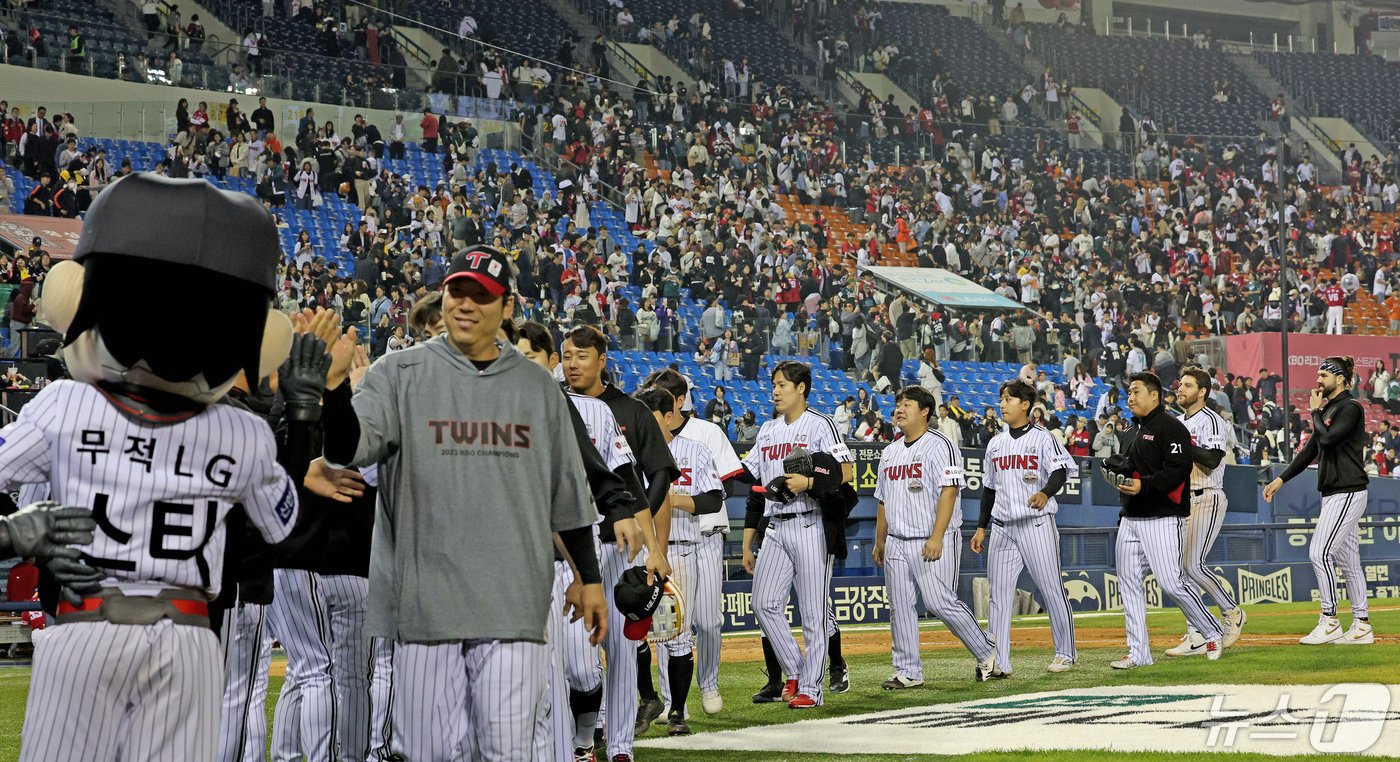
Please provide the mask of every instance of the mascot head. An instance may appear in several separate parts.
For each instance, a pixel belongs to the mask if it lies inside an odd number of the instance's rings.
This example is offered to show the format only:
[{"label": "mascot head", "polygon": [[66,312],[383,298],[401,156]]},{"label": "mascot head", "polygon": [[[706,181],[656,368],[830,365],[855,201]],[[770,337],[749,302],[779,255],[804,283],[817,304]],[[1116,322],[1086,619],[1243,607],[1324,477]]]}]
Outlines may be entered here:
[{"label": "mascot head", "polygon": [[254,197],[220,190],[202,180],[181,180],[141,172],[121,179],[101,193],[90,207],[73,260],[56,265],[45,278],[44,308],[50,324],[64,336],[64,356],[74,379],[91,383],[130,384],[209,404],[224,396],[241,371],[251,380],[269,375],[288,355],[292,329],[286,316],[272,308],[280,251],[277,227]]}]

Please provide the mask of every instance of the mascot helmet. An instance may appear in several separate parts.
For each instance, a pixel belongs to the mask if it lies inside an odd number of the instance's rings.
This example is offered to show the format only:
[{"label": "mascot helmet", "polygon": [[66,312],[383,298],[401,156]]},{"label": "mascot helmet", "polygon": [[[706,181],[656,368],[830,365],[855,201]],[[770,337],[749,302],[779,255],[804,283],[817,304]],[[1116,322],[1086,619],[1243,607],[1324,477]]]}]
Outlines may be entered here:
[{"label": "mascot helmet", "polygon": [[268,376],[285,360],[291,344],[291,325],[286,316],[271,307],[281,258],[277,227],[268,213],[253,197],[221,190],[204,181],[137,173],[118,180],[97,197],[89,210],[73,260],[56,265],[46,277],[43,302],[49,323],[64,336],[65,357],[75,380],[134,384],[210,404],[225,394],[241,371],[251,380]]}]

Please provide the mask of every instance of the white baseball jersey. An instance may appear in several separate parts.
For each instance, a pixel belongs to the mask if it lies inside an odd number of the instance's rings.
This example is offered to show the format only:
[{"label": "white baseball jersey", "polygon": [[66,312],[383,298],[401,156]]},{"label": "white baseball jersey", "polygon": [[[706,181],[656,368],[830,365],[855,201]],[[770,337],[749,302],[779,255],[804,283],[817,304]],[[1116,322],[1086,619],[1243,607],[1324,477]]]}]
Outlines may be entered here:
[{"label": "white baseball jersey", "polygon": [[94,385],[60,380],[41,391],[11,424],[0,430],[0,488],[42,481],[50,482],[52,499],[65,505],[92,507],[99,529],[92,544],[80,547],[87,563],[108,573],[102,585],[141,595],[173,587],[205,590],[211,597],[219,593],[225,542],[224,517],[239,502],[264,539],[273,544],[288,537],[299,510],[294,483],[276,460],[276,446],[271,428],[257,416],[227,405],[212,405],[185,420],[164,424],[149,423],[123,413],[116,401]]},{"label": "white baseball jersey", "polygon": [[[932,535],[939,496],[944,487],[962,487],[964,483],[963,465],[960,453],[950,440],[940,432],[930,429],[912,443],[902,438],[888,445],[882,453],[874,495],[884,506],[889,535],[904,539],[926,539]],[[957,522],[950,522],[950,526],[957,526]]]},{"label": "white baseball jersey", "polygon": [[[1180,419],[1190,433],[1193,445],[1209,450],[1228,451],[1229,427],[1220,415],[1208,407],[1204,407],[1192,415],[1181,415]],[[1225,463],[1223,459],[1215,469],[1206,469],[1198,463],[1193,463],[1190,481],[1190,486],[1193,490],[1208,489],[1223,489],[1223,478]]]},{"label": "white baseball jersey", "polygon": [[[773,479],[784,474],[783,461],[795,448],[802,447],[810,453],[827,452],[840,463],[853,462],[854,457],[842,439],[832,418],[808,407],[791,425],[782,417],[767,421],[761,426],[753,447],[742,462],[761,484],[766,485]],[[797,495],[793,501],[787,504],[765,500],[765,516],[805,513],[817,510],[819,506],[813,498],[805,493]]]},{"label": "white baseball jersey", "polygon": [[629,445],[621,431],[611,410],[606,403],[599,399],[566,391],[568,399],[573,405],[583,421],[595,448],[610,470],[614,471],[623,465],[635,463],[635,458]]},{"label": "white baseball jersey", "polygon": [[1009,522],[1057,513],[1057,500],[1050,498],[1043,509],[1037,510],[1027,504],[1033,494],[1044,488],[1051,474],[1062,468],[1071,469],[1076,468],[1073,459],[1055,437],[1040,425],[1031,425],[1020,437],[1013,436],[1009,429],[1005,429],[994,437],[988,445],[984,457],[984,486],[997,491],[992,517],[1004,522]]},{"label": "white baseball jersey", "polygon": [[[673,490],[676,494],[691,497],[715,490],[724,490],[711,452],[701,443],[678,435],[667,445],[681,473],[673,483]],[[669,540],[673,542],[697,542],[700,538],[700,517],[688,512],[672,509]]]},{"label": "white baseball jersey", "polygon": [[[723,430],[714,422],[691,416],[678,434],[703,444],[711,455],[721,482],[735,477],[743,472],[744,466],[738,457],[730,440]],[[701,533],[729,529],[729,518],[726,510],[699,517]]]}]

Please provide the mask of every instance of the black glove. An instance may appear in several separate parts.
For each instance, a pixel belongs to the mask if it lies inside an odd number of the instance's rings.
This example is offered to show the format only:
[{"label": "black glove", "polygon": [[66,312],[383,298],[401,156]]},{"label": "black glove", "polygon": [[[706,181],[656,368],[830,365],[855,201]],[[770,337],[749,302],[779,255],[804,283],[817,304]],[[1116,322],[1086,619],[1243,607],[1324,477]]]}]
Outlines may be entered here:
[{"label": "black glove", "polygon": [[289,357],[279,370],[279,389],[285,403],[285,413],[287,421],[312,423],[319,422],[321,415],[321,400],[331,360],[324,342],[313,334],[303,333],[294,336]]},{"label": "black glove", "polygon": [[90,544],[93,540],[96,523],[88,509],[64,506],[52,501],[41,501],[27,506],[15,513],[0,519],[0,558],[7,555],[44,560],[55,557],[79,558],[80,552],[69,546]]},{"label": "black glove", "polygon": [[814,468],[811,454],[802,447],[797,447],[784,459],[783,464],[784,473],[812,477],[814,473]]}]

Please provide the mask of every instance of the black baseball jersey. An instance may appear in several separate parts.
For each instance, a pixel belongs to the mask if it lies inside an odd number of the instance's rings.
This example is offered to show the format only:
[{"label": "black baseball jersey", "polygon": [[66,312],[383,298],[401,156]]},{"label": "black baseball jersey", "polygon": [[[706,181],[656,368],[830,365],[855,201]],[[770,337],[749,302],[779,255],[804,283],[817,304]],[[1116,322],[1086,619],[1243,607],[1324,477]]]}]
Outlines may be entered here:
[{"label": "black baseball jersey", "polygon": [[650,477],[653,482],[671,484],[680,474],[662,431],[651,411],[642,403],[630,397],[614,386],[608,385],[599,396],[612,410],[617,423],[632,450],[643,484]]}]

